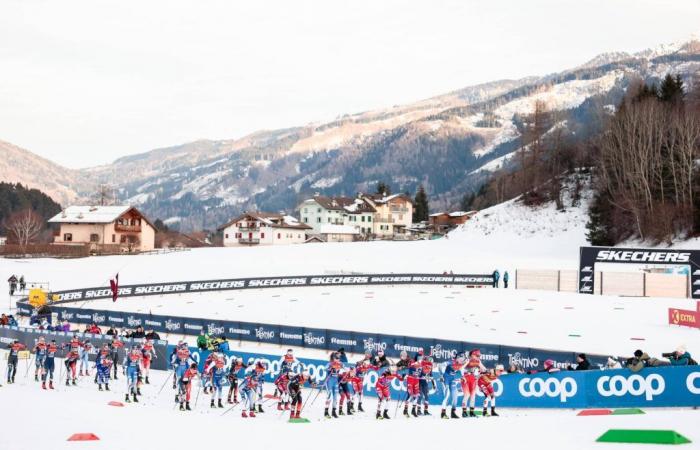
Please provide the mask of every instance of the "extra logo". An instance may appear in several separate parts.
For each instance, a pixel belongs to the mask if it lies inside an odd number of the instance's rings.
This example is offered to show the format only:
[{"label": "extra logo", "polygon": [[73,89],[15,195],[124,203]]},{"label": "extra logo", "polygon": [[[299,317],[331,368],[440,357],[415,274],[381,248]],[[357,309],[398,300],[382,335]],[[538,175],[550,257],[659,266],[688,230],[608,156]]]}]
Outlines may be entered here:
[{"label": "extra logo", "polygon": [[525,378],[520,381],[518,386],[520,394],[524,397],[534,397],[539,398],[545,396],[554,398],[558,397],[561,403],[566,403],[567,399],[575,396],[578,390],[576,381],[572,377],[567,377],[560,379],[552,377],[547,379],[539,378]]},{"label": "extra logo", "polygon": [[649,374],[646,378],[637,374],[627,377],[620,375],[600,377],[597,382],[597,389],[599,394],[605,397],[609,397],[613,396],[620,397],[627,395],[638,396],[644,395],[647,401],[651,401],[655,395],[659,395],[663,393],[665,389],[665,382],[663,377],[658,374]]}]

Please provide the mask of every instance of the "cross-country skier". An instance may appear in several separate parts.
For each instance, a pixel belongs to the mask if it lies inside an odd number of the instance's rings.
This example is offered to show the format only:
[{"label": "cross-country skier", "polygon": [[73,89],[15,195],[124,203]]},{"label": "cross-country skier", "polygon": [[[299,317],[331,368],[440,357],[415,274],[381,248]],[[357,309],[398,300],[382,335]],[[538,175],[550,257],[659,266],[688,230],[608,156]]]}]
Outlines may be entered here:
[{"label": "cross-country skier", "polygon": [[[464,367],[464,374],[461,381],[461,385],[463,394],[462,405],[462,417],[477,417],[475,413],[475,399],[477,391],[477,381],[482,373],[486,371],[486,369],[481,361],[481,354],[479,349],[474,349],[469,352],[469,358]],[[467,399],[469,402],[469,413],[467,413]]]},{"label": "cross-country skier", "polygon": [[264,413],[262,406],[264,395],[263,396],[265,376],[268,372],[268,368],[267,363],[262,361],[258,361],[255,365],[253,373],[255,380],[257,391],[256,389],[256,393],[257,413]]},{"label": "cross-country skier", "polygon": [[444,397],[442,405],[441,418],[446,419],[448,418],[446,411],[447,405],[451,403],[451,413],[450,418],[456,419],[460,417],[456,415],[457,400],[461,376],[461,372],[465,362],[464,354],[460,353],[451,361],[441,364],[441,380],[443,384],[443,393]]},{"label": "cross-country skier", "polygon": [[[338,402],[339,392],[339,378],[341,369],[344,367],[337,352],[333,352],[329,362],[326,367],[326,371],[327,375],[324,386],[326,390],[327,394],[325,405],[324,417],[329,418],[338,418],[336,410]],[[332,407],[332,414],[329,414],[329,407]]]},{"label": "cross-country skier", "polygon": [[42,376],[42,388],[46,390],[46,382],[48,378],[49,384],[49,389],[54,389],[53,384],[53,377],[55,369],[55,357],[58,350],[58,347],[55,340],[51,340],[51,342],[47,345],[46,356],[44,364],[44,370]]},{"label": "cross-country skier", "polygon": [[[210,406],[212,408],[216,407],[223,408],[222,397],[223,399],[223,383],[225,379],[227,370],[226,369],[226,358],[223,353],[219,353],[214,361],[210,370],[210,375],[212,395]],[[215,406],[215,400],[219,401]]]},{"label": "cross-country skier", "polygon": [[130,402],[130,393],[134,402],[138,402],[137,393],[137,386],[142,358],[142,354],[138,346],[139,345],[133,345],[131,350],[125,357],[123,363],[123,372],[126,376],[127,386],[127,392],[125,395],[125,401]]},{"label": "cross-country skier", "polygon": [[178,378],[179,392],[178,396],[179,404],[179,409],[182,411],[186,410],[191,412],[190,404],[191,392],[193,379],[198,376],[197,364],[193,361],[190,366],[183,371],[181,376]]},{"label": "cross-country skier", "polygon": [[[173,369],[173,389],[175,389],[179,381],[191,364],[197,362],[192,359],[188,348],[184,342],[180,341],[177,348],[173,352],[171,359],[171,366]],[[179,402],[179,396],[177,394],[174,401]]]},{"label": "cross-country skier", "polygon": [[343,405],[345,400],[347,400],[347,415],[353,415],[354,411],[354,407],[352,399],[354,395],[353,385],[357,379],[356,372],[354,367],[346,367],[341,370],[339,381],[339,386],[340,398],[338,411],[339,415],[344,415]]},{"label": "cross-country skier", "polygon": [[245,369],[247,366],[239,356],[231,363],[229,370],[228,376],[229,384],[229,389],[227,401],[229,404],[238,403],[238,388],[239,376],[241,375],[241,371]]},{"label": "cross-country skier", "polygon": [[276,379],[274,380],[274,384],[276,388],[275,392],[279,395],[279,399],[278,403],[277,410],[288,410],[290,406],[290,402],[288,386],[290,377],[292,374],[291,368],[289,365],[288,367],[281,369],[280,373]]},{"label": "cross-country skier", "polygon": [[356,409],[360,412],[364,412],[362,405],[364,385],[364,378],[368,371],[373,370],[378,370],[378,368],[371,365],[372,353],[366,350],[364,358],[355,364],[355,368],[356,376],[353,382],[353,388],[357,401],[358,408]]},{"label": "cross-country skier", "polygon": [[[294,370],[295,366],[299,364],[298,360],[293,353],[293,349],[288,349],[286,353],[281,357],[279,361],[280,365],[280,375],[285,374]],[[279,390],[276,388],[274,396],[278,396]],[[276,379],[274,383],[276,387],[277,385]]]},{"label": "cross-country skier", "polygon": [[240,385],[240,391],[242,396],[243,404],[242,417],[245,418],[249,417],[253,418],[256,416],[255,411],[256,400],[258,388],[258,379],[256,372],[259,370],[264,373],[264,367],[262,362],[257,362],[254,367],[248,369],[244,378]]},{"label": "cross-country skier", "polygon": [[105,353],[100,352],[97,358],[95,366],[97,374],[98,390],[103,391],[102,385],[105,384],[105,390],[109,391],[109,383],[112,361],[110,357],[109,352]]},{"label": "cross-country skier", "polygon": [[375,356],[373,356],[370,361],[371,365],[377,367],[379,371],[379,369],[390,366],[390,362],[385,355],[384,351],[382,349],[378,349]]},{"label": "cross-country skier", "polygon": [[436,386],[433,377],[433,361],[431,356],[424,356],[421,360],[421,376],[419,382],[419,386],[421,394],[421,400],[423,404],[423,408],[422,415],[431,415],[429,411],[429,398],[431,386],[434,390]]},{"label": "cross-country skier", "polygon": [[119,358],[119,353],[122,348],[124,348],[124,342],[120,340],[118,335],[114,334],[112,337],[112,341],[110,341],[109,346],[111,351],[110,358],[113,362],[113,379],[117,381],[117,373]]},{"label": "cross-country skier", "polygon": [[150,368],[152,360],[157,358],[157,354],[154,347],[153,343],[150,339],[146,339],[141,350],[143,359],[142,361],[143,367],[143,374],[144,380],[146,384],[150,384],[149,380]]},{"label": "cross-country skier", "polygon": [[[376,415],[376,419],[390,419],[388,412],[388,405],[391,399],[390,384],[392,379],[396,378],[403,382],[403,377],[396,373],[396,366],[392,366],[383,372],[379,377],[375,385],[375,389],[378,397],[378,403]],[[382,411],[382,406],[383,408],[383,414]]]},{"label": "cross-country skier", "polygon": [[313,389],[317,385],[311,378],[308,370],[304,369],[301,374],[292,374],[289,383],[289,391],[291,399],[291,410],[290,417],[291,419],[300,418],[300,414],[303,403],[302,395],[301,391],[305,383],[309,383]]},{"label": "cross-country skier", "polygon": [[14,383],[16,375],[18,362],[18,358],[19,352],[26,349],[25,345],[20,343],[18,340],[14,340],[11,344],[8,344],[9,353],[8,357],[7,378],[7,383],[10,384]]},{"label": "cross-country skier", "polygon": [[498,378],[503,371],[503,365],[497,365],[495,369],[490,369],[481,374],[478,380],[478,384],[479,388],[484,395],[483,411],[482,413],[483,417],[488,417],[487,410],[489,403],[491,407],[491,416],[498,416],[495,409],[496,405],[496,400],[492,383]]},{"label": "cross-country skier", "polygon": [[211,352],[207,357],[203,365],[203,368],[200,379],[203,385],[203,390],[204,394],[210,394],[213,390],[211,375],[212,370],[218,357],[217,353]]},{"label": "cross-country skier", "polygon": [[[95,360],[95,366],[96,368],[99,362],[101,358],[110,357],[111,353],[111,351],[108,344],[104,343],[100,348],[97,353]],[[99,379],[98,374],[96,369],[94,380],[95,384],[98,384]],[[111,364],[110,367],[111,369]]]},{"label": "cross-country skier", "polygon": [[404,408],[403,412],[404,416],[409,417],[409,413],[408,409],[410,403],[411,406],[411,415],[414,417],[418,417],[417,408],[419,408],[419,404],[421,395],[420,386],[420,380],[422,376],[422,367],[421,362],[413,359],[409,359],[409,362],[406,368],[406,384],[408,397],[404,403]]},{"label": "cross-country skier", "polygon": [[47,347],[44,337],[43,336],[38,339],[33,349],[35,361],[35,372],[34,377],[35,381],[39,382],[39,375],[43,378]]},{"label": "cross-country skier", "polygon": [[[76,375],[79,356],[78,350],[71,347],[68,351],[65,358],[64,363],[66,367],[66,386],[68,386],[71,381],[73,385],[76,385],[77,373]],[[72,375],[72,381],[71,379]]]},{"label": "cross-country skier", "polygon": [[80,362],[79,371],[79,376],[83,376],[83,373],[86,377],[89,373],[89,355],[92,349],[92,345],[89,339],[84,339],[80,346],[78,351],[79,355]]}]

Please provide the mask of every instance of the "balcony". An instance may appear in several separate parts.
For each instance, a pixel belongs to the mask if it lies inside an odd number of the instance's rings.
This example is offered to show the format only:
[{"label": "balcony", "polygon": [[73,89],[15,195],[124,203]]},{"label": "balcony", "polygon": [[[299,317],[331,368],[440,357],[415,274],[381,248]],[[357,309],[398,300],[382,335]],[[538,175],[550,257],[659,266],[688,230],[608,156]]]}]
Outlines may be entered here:
[{"label": "balcony", "polygon": [[408,208],[402,207],[397,208],[393,207],[391,208],[390,209],[391,213],[407,214],[409,212]]},{"label": "balcony", "polygon": [[117,223],[116,222],[114,227],[116,232],[141,232],[141,226],[139,225],[125,225]]},{"label": "balcony", "polygon": [[383,218],[379,217],[381,218],[375,218],[375,222],[378,223],[395,223],[395,220],[392,218]]},{"label": "balcony", "polygon": [[246,226],[236,227],[236,231],[243,232],[252,232],[259,231],[259,227],[258,226],[250,227]]},{"label": "balcony", "polygon": [[244,245],[255,245],[260,243],[260,239],[256,238],[239,238],[238,240],[239,244]]}]

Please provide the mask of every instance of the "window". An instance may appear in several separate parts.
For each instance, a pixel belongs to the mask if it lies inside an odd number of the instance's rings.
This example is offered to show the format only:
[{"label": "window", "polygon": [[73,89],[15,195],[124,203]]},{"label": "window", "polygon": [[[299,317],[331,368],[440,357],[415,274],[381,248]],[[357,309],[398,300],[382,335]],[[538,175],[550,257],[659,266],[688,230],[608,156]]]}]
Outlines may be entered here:
[{"label": "window", "polygon": [[321,217],[318,217],[317,219],[317,223],[321,223]]},{"label": "window", "polygon": [[318,208],[317,211],[319,213],[321,213],[321,208]]},{"label": "window", "polygon": [[298,238],[301,238],[301,236],[302,235],[298,234]]},{"label": "window", "polygon": [[112,234],[112,243],[115,243],[116,241],[116,235],[114,234]]},{"label": "window", "polygon": [[265,233],[263,232],[260,233],[260,238],[263,239],[264,239],[265,235]]},{"label": "window", "polygon": [[68,241],[68,242],[72,241],[72,233],[64,233],[63,241]]},{"label": "window", "polygon": [[371,216],[367,216],[367,222],[371,222],[372,221],[372,217]]},{"label": "window", "polygon": [[281,239],[281,233],[277,233],[277,239]]},{"label": "window", "polygon": [[226,233],[225,236],[226,239],[230,238],[229,237],[228,233]]},{"label": "window", "polygon": [[361,219],[362,222],[365,222],[365,216],[362,216]]},{"label": "window", "polygon": [[308,217],[304,217],[304,222],[307,223],[308,223]]},{"label": "window", "polygon": [[95,243],[99,242],[99,235],[97,234],[91,234],[90,237],[90,242]]},{"label": "window", "polygon": [[328,221],[328,223],[331,223],[331,219],[329,216]]}]

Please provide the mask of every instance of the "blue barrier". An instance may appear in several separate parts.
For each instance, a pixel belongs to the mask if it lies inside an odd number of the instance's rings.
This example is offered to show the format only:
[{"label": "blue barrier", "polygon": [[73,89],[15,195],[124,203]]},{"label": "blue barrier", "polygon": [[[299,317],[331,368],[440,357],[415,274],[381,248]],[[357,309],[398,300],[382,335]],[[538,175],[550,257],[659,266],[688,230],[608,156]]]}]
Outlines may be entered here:
[{"label": "blue barrier", "polygon": [[[505,346],[472,342],[370,333],[269,324],[157,315],[115,311],[94,310],[85,308],[73,308],[62,305],[51,305],[51,310],[61,318],[76,323],[95,323],[102,326],[109,326],[134,328],[139,325],[158,332],[197,336],[203,330],[212,335],[225,335],[227,339],[290,346],[297,346],[325,350],[336,350],[342,347],[349,353],[363,353],[367,350],[373,351],[384,350],[388,357],[397,358],[403,349],[412,354],[421,348],[438,362],[454,358],[456,354],[478,348],[486,365],[490,366],[500,363],[507,367],[515,362],[525,370],[541,370],[546,359],[554,360],[555,367],[564,368],[575,363],[575,353],[523,347]],[[608,356],[588,354],[591,364],[604,367]],[[32,312],[29,305],[18,302],[18,308],[24,315]]]},{"label": "blue barrier", "polygon": [[[700,407],[700,366],[677,367],[649,368],[637,373],[624,369],[611,370],[565,371],[552,374],[505,374],[493,383],[498,407],[535,408],[572,408],[663,407]],[[227,355],[243,358],[244,362],[251,360],[267,361],[270,372],[267,376],[267,381],[272,381],[280,372],[280,356],[228,350]],[[299,358],[309,371],[312,377],[321,382],[325,379],[327,361],[304,358]],[[378,375],[375,371],[371,371],[365,376],[364,395],[376,396],[374,388]],[[431,389],[430,404],[440,404],[443,398],[439,372],[435,371],[436,388]],[[395,379],[391,384],[393,399],[404,399],[405,385]],[[194,358],[202,364],[209,352],[200,353],[197,348],[190,348]],[[478,392],[477,407],[481,404],[482,394]],[[169,344],[167,352],[172,353],[174,346]]]}]

